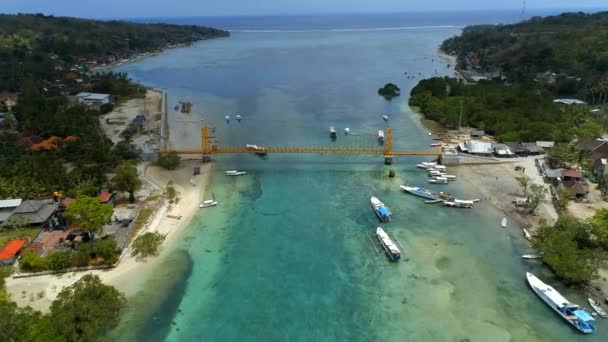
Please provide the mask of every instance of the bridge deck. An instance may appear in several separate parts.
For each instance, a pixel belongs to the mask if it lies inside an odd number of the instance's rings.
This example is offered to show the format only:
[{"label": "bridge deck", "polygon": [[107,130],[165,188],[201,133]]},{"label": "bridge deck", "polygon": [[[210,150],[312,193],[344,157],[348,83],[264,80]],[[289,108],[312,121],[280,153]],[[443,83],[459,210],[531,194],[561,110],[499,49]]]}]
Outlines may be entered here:
[{"label": "bridge deck", "polygon": [[[267,153],[306,154],[304,153],[315,154],[358,154],[381,155],[404,156],[437,156],[441,154],[441,150],[422,150],[388,151],[382,148],[339,147],[311,146],[307,147],[267,147]],[[244,153],[253,154],[257,152],[243,147],[217,147],[210,151],[196,150],[174,150],[178,154],[233,154]],[[160,153],[165,154],[171,151],[167,150],[161,150]]]}]

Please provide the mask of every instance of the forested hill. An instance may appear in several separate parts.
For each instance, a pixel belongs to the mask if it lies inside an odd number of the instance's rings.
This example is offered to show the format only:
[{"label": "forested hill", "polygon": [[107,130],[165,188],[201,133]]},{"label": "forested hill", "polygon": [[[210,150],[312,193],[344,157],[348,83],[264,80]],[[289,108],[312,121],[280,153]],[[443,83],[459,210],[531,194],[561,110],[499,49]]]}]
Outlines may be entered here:
[{"label": "forested hill", "polygon": [[0,15],[0,91],[17,91],[24,78],[48,80],[62,79],[65,67],[69,67],[71,63],[93,65],[104,64],[131,57],[140,53],[157,51],[172,45],[187,44],[200,40],[228,36],[228,32],[212,28],[197,26],[186,26],[163,24],[139,24],[121,21],[100,21],[63,17],[58,17],[39,15],[21,14],[17,15]]},{"label": "forested hill", "polygon": [[578,95],[591,101],[597,88],[606,83],[608,72],[608,11],[593,14],[569,13],[548,17],[536,17],[521,23],[510,25],[493,25],[473,26],[465,28],[462,35],[448,39],[442,45],[442,50],[448,53],[458,55],[460,68],[491,74],[506,76],[510,81],[523,82],[538,79],[540,74],[546,73],[549,77],[541,78],[549,81],[551,90],[560,95]]}]

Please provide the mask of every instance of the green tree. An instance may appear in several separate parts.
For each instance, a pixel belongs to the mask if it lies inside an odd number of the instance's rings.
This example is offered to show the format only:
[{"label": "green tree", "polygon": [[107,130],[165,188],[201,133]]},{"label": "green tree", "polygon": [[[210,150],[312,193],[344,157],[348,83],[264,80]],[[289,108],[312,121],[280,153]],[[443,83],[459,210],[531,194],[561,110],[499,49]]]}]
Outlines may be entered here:
[{"label": "green tree", "polygon": [[157,165],[162,167],[168,170],[175,170],[180,164],[181,158],[175,151],[171,151],[166,154],[159,157],[156,163]]},{"label": "green tree", "polygon": [[173,204],[177,202],[177,193],[173,185],[173,181],[169,180],[166,186],[165,191],[165,196],[169,203],[169,208],[171,208]]},{"label": "green tree", "polygon": [[548,191],[543,185],[535,184],[534,183],[529,185],[528,197],[527,208],[530,214],[534,213],[540,204],[547,202],[546,196]]},{"label": "green tree", "polygon": [[107,265],[111,265],[115,263],[118,259],[119,255],[119,251],[117,243],[114,239],[108,239],[110,238],[98,241],[93,244],[92,249],[93,253],[98,257],[103,258],[103,264]]},{"label": "green tree", "polygon": [[115,187],[120,191],[124,191],[129,193],[129,202],[132,203],[135,201],[134,192],[141,188],[142,183],[137,173],[136,167],[132,163],[125,162],[118,167],[116,171],[116,175],[112,179]]},{"label": "green tree", "polygon": [[117,325],[120,318],[120,313],[127,303],[124,295],[111,286],[103,284],[98,276],[87,274],[73,285],[61,291],[56,299],[52,304],[50,310],[50,316],[57,332],[69,341],[94,341],[105,332]]},{"label": "green tree", "polygon": [[[41,316],[40,312],[35,311],[29,307],[21,308],[17,306],[14,302],[6,301],[0,301],[0,315],[6,319],[0,319],[0,341],[44,341],[24,338],[29,334],[29,330],[35,325],[39,323]],[[50,341],[58,341],[56,340],[47,340]]]},{"label": "green tree", "polygon": [[92,253],[91,248],[91,244],[87,243],[80,243],[75,251],[72,256],[71,261],[72,266],[79,267],[88,266],[90,262]]},{"label": "green tree", "polygon": [[78,183],[71,187],[71,188],[67,193],[70,197],[87,196],[94,197],[97,192],[97,187],[92,180],[85,180]]},{"label": "green tree", "polygon": [[593,217],[588,220],[588,223],[590,227],[590,233],[597,238],[604,247],[604,248],[608,249],[608,209],[604,208],[604,209],[597,210]]},{"label": "green tree", "polygon": [[64,217],[72,224],[80,225],[82,229],[95,234],[102,234],[104,227],[111,219],[113,212],[113,207],[109,204],[104,204],[96,197],[79,196],[74,203],[72,203],[64,214]]},{"label": "green tree", "polygon": [[67,268],[71,266],[71,253],[64,251],[58,251],[53,253],[46,258],[48,262],[49,268],[52,270],[62,270]]},{"label": "green tree", "polygon": [[567,189],[563,187],[558,187],[557,190],[557,196],[559,200],[559,205],[562,210],[566,209],[568,204],[571,200],[574,200],[576,196],[574,191],[570,189]]},{"label": "green tree", "polygon": [[49,261],[45,258],[41,257],[38,253],[31,251],[24,253],[20,260],[19,264],[22,269],[26,271],[37,272],[47,270],[49,269]]},{"label": "green tree", "polygon": [[157,232],[147,232],[138,237],[132,244],[132,255],[142,259],[151,256],[157,255],[162,244],[166,236],[161,234]]}]

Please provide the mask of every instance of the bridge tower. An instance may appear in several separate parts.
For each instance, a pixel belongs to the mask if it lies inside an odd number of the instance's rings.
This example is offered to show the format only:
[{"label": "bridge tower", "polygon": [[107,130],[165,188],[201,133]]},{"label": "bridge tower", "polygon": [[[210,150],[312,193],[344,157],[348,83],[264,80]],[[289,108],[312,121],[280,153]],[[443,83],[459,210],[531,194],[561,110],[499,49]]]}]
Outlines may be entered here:
[{"label": "bridge tower", "polygon": [[385,146],[384,153],[384,164],[387,165],[392,165],[393,161],[393,138],[392,127],[389,125],[387,128],[387,133]]},{"label": "bridge tower", "polygon": [[202,129],[202,156],[203,162],[210,162],[211,160],[211,154],[213,150],[209,133],[209,128],[205,125]]}]

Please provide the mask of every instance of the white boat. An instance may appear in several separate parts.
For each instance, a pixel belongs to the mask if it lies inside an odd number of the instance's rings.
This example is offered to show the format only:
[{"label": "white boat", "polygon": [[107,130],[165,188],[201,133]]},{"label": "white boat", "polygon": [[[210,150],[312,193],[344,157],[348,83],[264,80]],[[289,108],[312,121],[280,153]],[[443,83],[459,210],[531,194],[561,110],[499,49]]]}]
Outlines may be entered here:
[{"label": "white boat", "polygon": [[530,272],[526,273],[528,282],[533,291],[552,309],[573,326],[583,333],[589,334],[595,332],[594,319],[589,313],[579,306],[569,301],[552,287],[544,283]]},{"label": "white boat", "polygon": [[436,164],[431,167],[431,168],[435,170],[442,171],[446,171],[447,169],[447,167],[443,165]]},{"label": "white boat", "polygon": [[415,167],[423,169],[427,169],[427,170],[432,168],[437,165],[439,165],[435,162],[423,162],[415,165],[417,166]]},{"label": "white boat", "polygon": [[392,240],[388,235],[381,227],[377,227],[376,234],[377,237],[380,242],[385,250],[393,261],[400,261],[400,251],[396,244]]},{"label": "white boat", "polygon": [[386,115],[383,115],[382,117],[384,121],[388,121],[389,119],[390,118]]},{"label": "white boat", "polygon": [[244,175],[247,173],[243,171],[231,170],[229,171],[225,171],[225,175],[228,176],[239,176]]},{"label": "white boat", "polygon": [[266,155],[268,151],[268,148],[263,147],[255,145],[247,144],[246,143],[246,148],[251,151],[259,155]]},{"label": "white boat", "polygon": [[428,173],[429,176],[437,176],[445,174],[444,172],[437,170],[429,170]]},{"label": "white boat", "polygon": [[588,301],[590,305],[597,313],[600,317],[604,318],[608,318],[608,313],[601,307],[601,303],[596,301],[591,298],[588,298]]},{"label": "white boat", "polygon": [[375,213],[382,222],[390,222],[392,213],[388,207],[376,197],[372,196],[370,199],[372,208],[373,209]]},{"label": "white boat", "polygon": [[193,178],[191,178],[190,182],[192,186],[196,186],[197,184],[195,179]]},{"label": "white boat", "polygon": [[350,133],[350,129],[349,128],[345,128],[344,133],[346,135],[348,135]]},{"label": "white boat", "polygon": [[336,130],[332,125],[329,129],[329,134],[331,138],[336,138],[337,136]]},{"label": "white boat", "polygon": [[471,200],[465,200],[453,199],[455,200],[447,201],[442,202],[445,206],[457,208],[473,208],[475,202]]},{"label": "white boat", "polygon": [[198,206],[201,208],[205,208],[215,206],[219,203],[216,201],[210,200],[206,200]]},{"label": "white boat", "polygon": [[443,143],[433,143],[429,145],[432,147],[442,147],[443,145]]},{"label": "white boat", "polygon": [[521,256],[524,259],[542,259],[543,257],[543,255],[541,254],[525,254]]},{"label": "white boat", "polygon": [[444,178],[445,178],[449,181],[453,181],[456,180],[456,176],[455,175],[451,175],[443,173],[443,174],[439,175]]},{"label": "white boat", "polygon": [[523,234],[526,239],[530,241],[532,241],[532,236],[529,231],[525,228],[523,228]]},{"label": "white boat", "polygon": [[226,115],[225,118],[226,122],[229,122],[230,120],[230,116]]},{"label": "white boat", "polygon": [[236,115],[237,122],[238,120],[240,122],[242,118],[240,115]]},{"label": "white boat", "polygon": [[436,184],[448,184],[448,179],[446,178],[440,177],[436,177],[432,179],[429,179],[428,181],[429,183]]},{"label": "white boat", "polygon": [[501,221],[501,227],[506,228],[507,226],[507,219],[505,216]]},{"label": "white boat", "polygon": [[380,144],[384,143],[384,132],[383,130],[379,130],[378,133],[378,140]]}]

